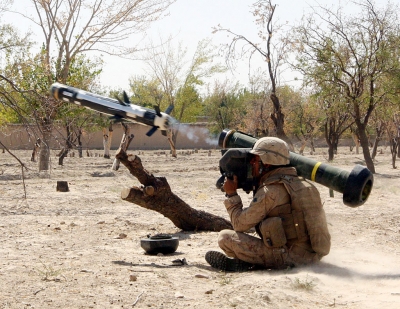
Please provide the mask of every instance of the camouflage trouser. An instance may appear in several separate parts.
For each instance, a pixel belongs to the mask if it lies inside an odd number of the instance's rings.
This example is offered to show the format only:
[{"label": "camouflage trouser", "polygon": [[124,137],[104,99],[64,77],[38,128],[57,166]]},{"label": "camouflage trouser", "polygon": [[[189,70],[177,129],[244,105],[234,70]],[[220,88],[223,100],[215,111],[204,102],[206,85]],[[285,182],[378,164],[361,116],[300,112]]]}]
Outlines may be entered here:
[{"label": "camouflage trouser", "polygon": [[289,249],[285,246],[274,248],[268,247],[264,244],[263,240],[245,233],[237,232],[230,230],[224,230],[219,233],[218,242],[220,248],[224,251],[227,256],[240,259],[249,263],[264,266],[265,268],[280,269],[297,265],[306,264],[319,261],[319,259],[315,253],[308,253],[294,246],[295,247]]}]

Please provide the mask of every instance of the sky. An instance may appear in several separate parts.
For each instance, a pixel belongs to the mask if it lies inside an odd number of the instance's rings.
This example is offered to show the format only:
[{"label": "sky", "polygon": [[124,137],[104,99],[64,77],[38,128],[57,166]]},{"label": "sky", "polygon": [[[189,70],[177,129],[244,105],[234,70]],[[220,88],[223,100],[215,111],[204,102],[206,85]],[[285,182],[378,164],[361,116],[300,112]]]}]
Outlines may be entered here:
[{"label": "sky", "polygon": [[[199,41],[206,38],[210,38],[214,44],[228,43],[230,39],[223,33],[212,34],[212,28],[219,24],[247,37],[256,37],[257,29],[254,23],[254,18],[250,12],[250,6],[256,0],[179,0],[168,8],[169,15],[160,20],[153,23],[146,33],[146,37],[157,41],[159,36],[166,37],[173,36],[176,43],[180,42],[188,48],[188,55],[192,55]],[[122,59],[114,56],[104,56],[105,63],[100,80],[103,86],[113,89],[129,89],[129,78],[135,75],[148,75],[149,73],[143,61]],[[331,6],[340,3],[336,0],[309,0],[305,1],[295,0],[274,0],[277,5],[275,18],[281,23],[293,24],[300,20],[304,13],[310,11],[310,6],[321,5]],[[248,82],[248,68],[243,62],[237,71],[233,72],[229,71],[225,74],[227,78],[237,80],[243,84]],[[17,24],[15,19],[8,19],[22,32],[29,28],[33,31],[38,33],[38,42],[41,38],[39,30],[19,17]],[[30,0],[14,0],[14,8],[23,10],[29,7]],[[293,80],[294,73],[287,73],[285,80]]]},{"label": "sky", "polygon": [[[179,0],[168,9],[170,15],[154,23],[148,31],[148,35],[156,40],[160,34],[166,37],[172,35],[176,43],[181,42],[188,47],[188,55],[192,55],[199,41],[208,37],[217,46],[222,43],[227,43],[231,40],[225,34],[219,33],[213,34],[212,29],[218,25],[228,28],[235,32],[255,37],[257,33],[257,29],[254,23],[254,18],[250,12],[250,6],[255,1],[243,0]],[[103,80],[106,84],[115,86],[127,84],[129,77],[135,74],[146,74],[146,67],[142,62],[136,61],[116,59],[114,56],[105,66]],[[304,7],[308,7],[306,1],[292,0],[280,0],[276,10],[277,16],[282,22],[301,18]],[[235,79],[243,83],[247,83],[248,79],[248,72],[246,63],[242,63],[235,72],[228,71],[225,75],[231,79]],[[335,3],[335,1],[321,0],[325,2]]]}]

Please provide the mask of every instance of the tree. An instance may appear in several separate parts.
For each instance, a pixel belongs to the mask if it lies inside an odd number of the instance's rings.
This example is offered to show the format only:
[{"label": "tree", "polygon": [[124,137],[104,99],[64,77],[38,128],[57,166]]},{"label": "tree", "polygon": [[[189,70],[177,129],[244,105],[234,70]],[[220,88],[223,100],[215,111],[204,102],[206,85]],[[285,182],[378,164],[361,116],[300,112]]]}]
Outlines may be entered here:
[{"label": "tree", "polygon": [[[30,33],[20,35],[16,28],[11,25],[3,24],[0,27],[0,50],[3,61],[2,66],[0,69],[0,125],[7,123],[23,122],[27,115],[24,111],[18,104],[18,100],[20,97],[20,91],[17,86],[13,81],[12,68],[18,65],[19,61],[23,61],[24,57],[32,44],[30,40]],[[10,1],[0,1],[0,13],[7,4],[8,6]]]},{"label": "tree", "polygon": [[[62,104],[59,108],[58,114],[55,120],[59,119],[66,131],[65,144],[59,156],[59,165],[63,165],[63,160],[71,149],[78,147],[79,157],[82,157],[82,143],[81,139],[83,132],[86,128],[90,128],[94,125],[100,127],[101,119],[97,114],[84,108],[81,108],[73,104]],[[68,77],[66,83],[71,86],[78,88],[86,89],[95,84],[97,78],[101,71],[102,65],[102,61],[99,59],[89,59],[85,55],[81,54],[74,59],[71,64]]]},{"label": "tree", "polygon": [[246,116],[244,119],[244,131],[256,137],[261,137],[268,136],[271,130],[271,125],[269,115],[270,115],[269,104],[269,78],[266,78],[267,74],[260,69],[259,69],[249,76],[249,88],[245,92],[244,104],[246,109]]},{"label": "tree", "polygon": [[130,100],[133,104],[149,108],[154,108],[154,106],[162,107],[160,106],[168,106],[167,102],[162,102],[166,100],[165,99],[163,94],[163,90],[158,80],[148,78],[144,76],[134,76],[129,79],[130,86],[130,90],[132,93]]},{"label": "tree", "polygon": [[324,130],[324,136],[328,146],[328,161],[333,161],[334,156],[337,152],[339,141],[341,137],[350,127],[354,122],[351,118],[351,116],[348,112],[348,104],[345,102],[343,102],[343,96],[337,96],[335,94],[327,96],[326,98],[320,98],[320,107],[324,114],[325,118],[323,122]]},{"label": "tree", "polygon": [[[201,103],[198,88],[204,84],[204,80],[214,74],[222,72],[226,69],[217,63],[213,63],[215,56],[215,50],[208,39],[200,41],[192,57],[188,59],[187,50],[180,42],[176,48],[174,47],[170,38],[167,42],[162,42],[156,46],[152,41],[145,56],[146,62],[151,72],[151,80],[157,80],[159,86],[162,90],[162,101],[168,105],[174,107],[172,114],[179,122],[183,121],[188,113],[199,109]],[[179,125],[172,129],[172,144],[176,143],[179,130]]]},{"label": "tree", "polygon": [[243,102],[245,97],[245,90],[239,87],[238,83],[231,85],[228,80],[223,83],[216,80],[212,89],[208,89],[208,93],[204,101],[205,107],[205,114],[209,117],[210,131],[211,133],[216,134],[227,128],[236,129],[242,129],[244,126],[244,120],[246,112],[246,107]]},{"label": "tree", "polygon": [[229,29],[218,26],[214,32],[225,32],[233,36],[231,43],[227,47],[226,57],[228,64],[237,59],[236,50],[240,50],[239,58],[241,58],[245,56],[249,58],[249,65],[255,53],[260,56],[266,61],[271,88],[269,96],[273,106],[273,110],[270,116],[275,126],[276,136],[286,141],[293,148],[291,141],[287,136],[284,129],[285,121],[285,117],[277,92],[278,79],[279,75],[279,70],[288,53],[288,49],[287,40],[282,39],[273,45],[273,37],[278,34],[281,27],[273,22],[276,5],[272,4],[271,0],[259,0],[254,3],[252,12],[256,19],[256,23],[259,28],[258,36],[259,42],[250,39],[246,36],[235,32]]},{"label": "tree", "polygon": [[320,109],[310,95],[294,90],[292,87],[284,86],[279,88],[281,98],[283,99],[287,106],[285,107],[286,121],[287,125],[286,126],[287,132],[296,137],[301,141],[301,145],[299,151],[302,155],[308,142],[313,152],[315,152],[314,140],[321,130],[322,114]]},{"label": "tree", "polygon": [[[159,19],[165,11],[175,0],[143,0],[133,1],[127,0],[115,1],[81,0],[72,1],[54,0],[45,1],[41,0],[29,0],[37,17],[25,12],[13,12],[27,18],[40,28],[44,38],[42,65],[47,77],[47,90],[54,81],[65,83],[70,73],[71,64],[78,55],[94,50],[117,56],[130,55],[137,50],[137,46],[129,46],[125,47],[118,43],[126,39],[133,34],[142,33],[152,21]],[[49,148],[54,119],[60,104],[48,95],[42,101],[42,114],[38,115],[39,123],[43,136],[42,141],[44,145],[41,150],[39,170],[49,170]]]},{"label": "tree", "polygon": [[373,110],[384,101],[388,94],[387,89],[383,86],[383,82],[392,71],[394,60],[399,55],[398,48],[394,41],[398,33],[398,8],[390,3],[382,10],[378,9],[371,0],[363,0],[354,4],[361,9],[356,15],[346,16],[344,8],[340,7],[336,10],[320,7],[304,20],[302,25],[295,29],[293,41],[296,45],[298,53],[296,68],[304,75],[305,85],[315,85],[323,88],[328,84],[336,86],[337,95],[344,95],[350,104],[349,108],[357,129],[367,168],[375,174],[375,167],[370,153],[367,132],[367,127]]}]

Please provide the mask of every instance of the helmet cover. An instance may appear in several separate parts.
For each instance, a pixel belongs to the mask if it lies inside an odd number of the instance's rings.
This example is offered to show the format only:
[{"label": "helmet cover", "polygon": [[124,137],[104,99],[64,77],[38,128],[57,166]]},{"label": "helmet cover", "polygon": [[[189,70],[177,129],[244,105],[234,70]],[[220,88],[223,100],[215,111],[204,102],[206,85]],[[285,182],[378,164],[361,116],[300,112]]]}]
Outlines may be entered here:
[{"label": "helmet cover", "polygon": [[263,137],[258,140],[254,145],[250,153],[260,156],[261,160],[263,164],[278,165],[287,165],[290,163],[289,154],[289,149],[288,144],[284,141],[278,138],[274,137]]}]

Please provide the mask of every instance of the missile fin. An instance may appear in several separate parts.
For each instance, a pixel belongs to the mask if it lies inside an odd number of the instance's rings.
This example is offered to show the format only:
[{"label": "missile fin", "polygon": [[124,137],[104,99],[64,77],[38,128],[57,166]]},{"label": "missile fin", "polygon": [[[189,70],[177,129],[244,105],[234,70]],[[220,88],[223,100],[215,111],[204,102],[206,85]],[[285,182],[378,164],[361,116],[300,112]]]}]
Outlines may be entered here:
[{"label": "missile fin", "polygon": [[123,93],[124,102],[130,104],[130,101],[128,96],[126,92],[124,90]]},{"label": "missile fin", "polygon": [[118,100],[118,103],[123,106],[127,106],[130,105],[124,102],[117,96],[114,97]]},{"label": "missile fin", "polygon": [[151,136],[155,133],[158,128],[159,127],[154,126],[145,134],[150,137]]},{"label": "missile fin", "polygon": [[115,123],[121,122],[124,121],[124,118],[120,116],[116,115],[112,116],[110,116],[109,119],[110,120],[114,122]]},{"label": "missile fin", "polygon": [[174,105],[169,105],[169,106],[165,111],[165,113],[169,115],[172,111],[174,109]]},{"label": "missile fin", "polygon": [[157,116],[160,117],[162,116],[161,113],[160,109],[158,105],[154,105],[154,109],[156,113]]}]

